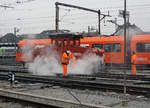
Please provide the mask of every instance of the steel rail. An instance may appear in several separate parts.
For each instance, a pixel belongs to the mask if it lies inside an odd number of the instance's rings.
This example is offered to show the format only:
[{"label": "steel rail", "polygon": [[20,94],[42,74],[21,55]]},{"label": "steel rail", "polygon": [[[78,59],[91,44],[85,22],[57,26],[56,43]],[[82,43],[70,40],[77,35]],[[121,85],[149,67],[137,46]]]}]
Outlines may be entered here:
[{"label": "steel rail", "polygon": [[[89,77],[89,79],[104,78],[120,79],[123,79],[123,74],[119,73],[107,72],[109,73],[103,72],[99,72],[101,73],[91,75],[87,74],[68,74],[69,77],[76,78],[84,78],[88,79]],[[137,75],[127,74],[127,79],[130,80],[137,80],[146,81],[150,81],[150,73],[149,75],[147,74],[148,75],[141,74]],[[5,68],[1,67],[0,70],[0,72],[7,72],[22,73],[29,73],[28,69],[26,68],[19,68],[21,69],[14,67],[16,68],[12,67],[8,68],[9,67]],[[62,74],[56,74],[56,76],[61,77],[62,77]]]},{"label": "steel rail", "polygon": [[[88,89],[97,90],[108,91],[123,92],[123,84],[116,83],[102,82],[93,81],[83,80],[77,80],[69,78],[65,78],[51,77],[48,78],[35,76],[24,76],[18,75],[15,77],[17,81],[24,82],[39,83],[43,83],[56,85],[64,87],[74,88],[81,89]],[[146,86],[136,85],[127,84],[127,93],[132,94],[136,94],[141,95],[150,96],[150,86]],[[7,75],[0,75],[0,79],[4,79],[7,80]]]}]

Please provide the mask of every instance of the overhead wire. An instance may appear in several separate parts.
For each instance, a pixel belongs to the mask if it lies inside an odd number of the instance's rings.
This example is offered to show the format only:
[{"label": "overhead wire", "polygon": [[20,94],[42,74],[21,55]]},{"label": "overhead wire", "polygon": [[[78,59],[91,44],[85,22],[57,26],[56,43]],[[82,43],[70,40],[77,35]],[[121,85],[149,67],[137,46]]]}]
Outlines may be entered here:
[{"label": "overhead wire", "polygon": [[[20,22],[27,23],[31,21],[24,21],[28,19],[37,19],[39,20],[37,22],[42,22],[42,21],[38,19],[40,19],[43,19],[47,18],[47,21],[51,21],[55,20],[49,17],[38,17],[36,18],[26,18],[20,19]],[[88,17],[84,15],[82,16],[75,17],[71,18],[73,17],[67,18],[62,22],[66,21],[70,20],[69,19],[73,21],[73,20],[80,19],[84,19],[84,21],[92,18],[96,19],[98,17],[92,17],[94,16],[90,17],[86,18]],[[12,22],[11,18],[10,20],[9,18],[8,20]],[[0,21],[8,21],[6,20],[0,20]],[[149,16],[144,16],[146,18]],[[36,21],[35,20],[32,22],[36,22]],[[140,15],[140,17],[141,17],[141,16]],[[15,19],[14,20],[15,22]],[[45,21],[46,20],[44,20],[44,21]],[[7,22],[5,22],[5,23],[6,23]],[[18,23],[18,22],[17,21],[17,23]]]},{"label": "overhead wire", "polygon": [[[35,17],[31,18],[23,18],[23,20],[26,19],[34,19],[38,18],[36,19],[42,18],[46,18],[53,17],[55,16],[46,16],[44,17],[37,17],[33,18]],[[75,14],[71,14],[74,15],[80,14],[82,13],[77,13]],[[111,11],[119,11],[117,10],[108,10]],[[90,13],[83,13],[86,14],[92,14]],[[150,7],[150,6],[148,7],[149,9]],[[108,11],[103,11],[106,12]]]},{"label": "overhead wire", "polygon": [[[134,10],[138,8],[150,8],[150,5],[149,7],[150,4],[142,4],[144,5],[135,5],[133,6],[132,4],[132,7],[128,6],[129,7],[131,7],[127,9],[132,10]],[[31,19],[35,20],[38,19],[40,21],[39,19],[49,19],[48,22],[49,20],[50,22],[50,17],[40,17],[42,18],[38,17],[36,18],[23,18],[20,20],[25,22],[22,22],[25,24],[33,24],[33,22],[31,23],[27,23],[27,20],[26,23],[25,20],[29,19],[28,20],[33,20]],[[118,10],[116,9],[121,8],[123,7],[108,7],[106,8],[99,8],[103,10],[104,9],[108,9],[109,8],[110,12],[114,12],[112,11],[117,12]],[[83,18],[80,17],[82,16],[77,16],[79,17],[68,18],[68,19],[73,20],[80,19],[85,19],[81,22],[86,22],[88,20],[87,17]],[[67,18],[64,18],[68,15],[65,15],[61,20],[63,19],[64,20],[61,22],[65,22],[66,20]],[[53,16],[52,16],[53,18],[55,17]],[[53,21],[52,18],[51,21]],[[88,23],[90,22],[89,20]],[[46,22],[45,22],[44,23],[48,23]],[[79,14],[81,14],[80,12]],[[90,18],[89,16],[88,18]],[[42,23],[44,22],[40,22]],[[67,20],[68,21],[70,20]]]},{"label": "overhead wire", "polygon": [[[141,4],[139,5],[127,5],[127,8],[132,8],[145,7],[150,7],[150,4]],[[97,9],[95,10],[102,9],[110,9],[108,10],[113,9],[124,8],[121,6],[115,6],[113,7],[104,7],[100,8],[102,7],[98,8],[90,8],[93,9]],[[39,8],[30,8],[30,10],[37,10]],[[25,11],[26,9],[17,9],[15,10],[20,10]],[[60,9],[67,10],[67,9],[63,7],[59,7],[62,8]],[[40,7],[40,10],[45,10],[45,9]],[[70,9],[73,10],[79,10],[77,9]],[[44,7],[44,6],[43,5],[43,7]],[[27,9],[27,10],[28,10],[29,9]]]},{"label": "overhead wire", "polygon": [[[37,20],[42,19],[46,19],[55,18],[55,16],[45,16],[41,17],[37,17],[25,18],[17,18],[21,20],[21,21],[26,20],[27,20],[30,19],[28,20],[33,19],[34,20],[39,19]],[[75,14],[72,14],[70,15],[74,17],[69,19],[73,19],[72,20],[74,19],[79,18],[82,16],[75,17],[72,15],[80,15],[82,13],[77,14],[79,13]],[[10,21],[14,20],[18,20],[16,19],[6,19],[4,20],[0,20],[1,21],[9,21],[12,20]],[[85,14],[89,14],[88,13],[86,13],[82,15],[86,16],[85,15]],[[145,11],[144,13],[146,13]],[[110,9],[110,11],[111,11],[111,10]],[[139,11],[138,10],[138,12],[139,12]],[[134,13],[135,15],[135,12]],[[142,11],[142,13],[143,13],[143,12]],[[147,11],[147,13],[148,13],[148,12]],[[65,14],[65,16],[66,16],[66,15]]]}]

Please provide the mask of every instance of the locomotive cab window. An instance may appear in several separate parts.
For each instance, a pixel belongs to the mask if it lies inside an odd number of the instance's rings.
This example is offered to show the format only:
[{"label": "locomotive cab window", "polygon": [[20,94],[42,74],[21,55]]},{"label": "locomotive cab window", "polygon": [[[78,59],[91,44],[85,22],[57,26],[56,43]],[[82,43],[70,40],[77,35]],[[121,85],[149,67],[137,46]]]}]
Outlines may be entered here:
[{"label": "locomotive cab window", "polygon": [[58,47],[61,47],[62,46],[62,42],[60,41],[58,41]]},{"label": "locomotive cab window", "polygon": [[97,47],[95,48],[103,49],[103,44],[92,44],[92,48]]},{"label": "locomotive cab window", "polygon": [[69,41],[69,45],[72,46],[74,45],[74,42],[73,41]]},{"label": "locomotive cab window", "polygon": [[33,46],[32,45],[30,46],[22,46],[19,48],[18,48],[20,52],[25,53],[23,52],[28,52],[33,50]]},{"label": "locomotive cab window", "polygon": [[104,44],[104,51],[107,52],[121,52],[121,44],[119,43],[107,43],[109,44]]},{"label": "locomotive cab window", "polygon": [[64,46],[67,46],[67,40],[64,40],[63,42]]},{"label": "locomotive cab window", "polygon": [[136,46],[136,51],[139,52],[150,52],[150,43],[137,43]]},{"label": "locomotive cab window", "polygon": [[76,46],[80,46],[80,41],[78,40],[76,40]]}]

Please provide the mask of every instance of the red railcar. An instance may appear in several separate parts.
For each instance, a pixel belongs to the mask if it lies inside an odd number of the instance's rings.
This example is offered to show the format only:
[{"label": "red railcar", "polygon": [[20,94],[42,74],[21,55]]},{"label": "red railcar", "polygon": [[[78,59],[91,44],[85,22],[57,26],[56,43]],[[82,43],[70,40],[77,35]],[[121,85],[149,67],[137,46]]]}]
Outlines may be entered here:
[{"label": "red railcar", "polygon": [[81,57],[86,53],[88,54],[89,53],[94,53],[99,54],[100,57],[102,52],[99,50],[99,52],[96,52],[92,49],[94,48],[88,47],[83,47],[81,44],[81,39],[83,38],[82,35],[70,34],[55,34],[50,36],[51,42],[51,43],[55,45],[56,48],[55,48],[60,56],[61,58],[62,54],[63,53],[68,50],[72,52],[76,58],[80,58]]}]

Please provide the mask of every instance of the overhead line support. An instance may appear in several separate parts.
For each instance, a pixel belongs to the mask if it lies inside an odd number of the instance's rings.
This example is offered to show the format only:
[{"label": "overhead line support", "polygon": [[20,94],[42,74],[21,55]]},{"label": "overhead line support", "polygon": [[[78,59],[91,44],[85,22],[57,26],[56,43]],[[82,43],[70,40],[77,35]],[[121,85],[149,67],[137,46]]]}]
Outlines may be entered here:
[{"label": "overhead line support", "polygon": [[109,14],[107,15],[103,14],[102,15],[100,10],[95,10],[91,9],[78,6],[68,4],[56,2],[55,4],[56,8],[56,26],[55,24],[56,28],[56,32],[60,31],[59,30],[59,6],[58,8],[59,5],[68,7],[75,8],[82,10],[93,12],[98,14],[98,26],[99,34],[101,34],[100,24],[102,23],[100,23],[103,18],[101,19],[100,20],[100,16],[103,15],[104,19],[106,16],[110,16]]}]

